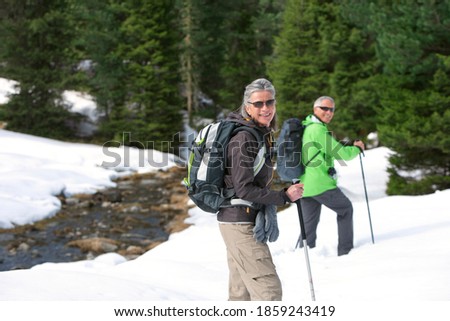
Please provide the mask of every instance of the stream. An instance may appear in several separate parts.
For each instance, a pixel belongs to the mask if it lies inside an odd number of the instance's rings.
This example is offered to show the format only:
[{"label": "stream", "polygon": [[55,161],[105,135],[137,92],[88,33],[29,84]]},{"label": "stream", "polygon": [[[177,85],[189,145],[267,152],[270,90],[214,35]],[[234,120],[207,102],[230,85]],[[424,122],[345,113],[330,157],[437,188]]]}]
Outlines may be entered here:
[{"label": "stream", "polygon": [[27,269],[35,265],[47,262],[69,262],[90,259],[105,253],[115,252],[130,260],[135,258],[168,239],[170,233],[182,230],[188,226],[184,221],[187,216],[187,192],[181,181],[186,173],[185,168],[174,167],[169,170],[131,176],[118,179],[116,187],[99,191],[94,194],[73,196],[69,198],[59,196],[62,204],[61,209],[55,216],[41,221],[9,229],[0,229],[0,271]]}]

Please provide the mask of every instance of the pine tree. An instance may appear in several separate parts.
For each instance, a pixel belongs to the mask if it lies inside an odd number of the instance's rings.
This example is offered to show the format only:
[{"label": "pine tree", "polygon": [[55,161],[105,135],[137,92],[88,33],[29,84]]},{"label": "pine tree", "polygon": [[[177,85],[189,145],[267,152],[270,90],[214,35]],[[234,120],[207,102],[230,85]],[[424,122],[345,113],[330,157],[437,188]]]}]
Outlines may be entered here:
[{"label": "pine tree", "polygon": [[198,111],[199,109],[200,93],[198,64],[199,58],[195,53],[197,44],[195,43],[194,38],[196,26],[196,21],[197,17],[195,13],[196,11],[193,0],[179,0],[178,7],[180,8],[181,24],[181,30],[183,33],[183,39],[180,50],[181,77],[183,84],[183,90],[186,97],[186,107],[188,114],[189,121],[192,122],[193,111]]},{"label": "pine tree", "polygon": [[124,59],[126,74],[125,83],[128,96],[128,107],[132,112],[134,117],[130,122],[130,127],[133,139],[142,142],[156,143],[148,147],[160,150],[164,149],[164,142],[171,142],[173,138],[181,129],[181,101],[178,87],[180,83],[179,71],[179,45],[181,41],[179,37],[179,26],[176,22],[177,14],[174,1],[159,0],[149,1],[134,1],[128,0],[126,4],[126,18],[121,26],[122,40],[117,53]]},{"label": "pine tree", "polygon": [[[448,137],[450,116],[450,39],[448,35],[450,16],[450,4],[446,1],[424,2],[412,4],[407,1],[400,1],[392,5],[372,6],[370,27],[377,33],[378,51],[380,58],[385,60],[385,72],[388,77],[382,97],[378,127],[381,141],[396,152],[390,159],[391,166],[390,171],[391,175],[387,193],[398,194],[420,194],[450,187],[450,138]],[[418,169],[423,173],[419,178],[415,173]]]},{"label": "pine tree", "polygon": [[257,78],[268,78],[266,69],[265,60],[272,52],[273,38],[278,30],[279,20],[279,13],[282,8],[278,2],[265,0],[236,0],[227,2],[229,6],[229,13],[225,22],[225,28],[227,32],[225,35],[226,48],[224,52],[224,63],[220,71],[221,75],[224,80],[224,87],[219,89],[220,97],[220,102],[229,109],[236,109],[241,103],[241,98],[244,86]]},{"label": "pine tree", "polygon": [[357,24],[358,21],[353,21],[355,15],[363,14],[364,10],[355,12],[363,6],[362,2],[359,6],[351,6],[350,10],[343,3],[338,4],[326,4],[329,14],[324,24],[319,22],[319,32],[321,41],[320,50],[325,53],[330,63],[329,70],[329,95],[335,98],[337,110],[332,125],[333,130],[338,137],[345,137],[365,139],[369,133],[376,131],[376,125],[377,121],[376,108],[379,104],[378,83],[378,76],[382,71],[382,65],[375,55],[375,42],[371,33],[365,30],[363,26]]},{"label": "pine tree", "polygon": [[192,15],[194,23],[192,27],[192,46],[193,54],[196,58],[194,67],[198,75],[198,85],[201,91],[217,103],[220,101],[219,93],[219,89],[223,88],[225,80],[221,77],[220,70],[224,63],[225,41],[224,35],[227,31],[224,27],[224,22],[227,18],[228,13],[227,6],[227,1],[203,0],[192,0]]},{"label": "pine tree", "polygon": [[[330,127],[338,137],[356,137],[363,138],[370,132],[376,130],[376,118],[375,108],[377,100],[377,94],[373,89],[377,84],[371,77],[376,74],[378,66],[369,34],[360,29],[351,21],[345,17],[342,5],[327,1],[307,1],[293,0],[288,2],[284,17],[284,28],[277,39],[275,53],[269,65],[269,70],[279,93],[279,112],[282,119],[290,117],[304,117],[312,112],[312,105],[316,98],[323,95],[332,96],[335,100],[337,109],[334,120]],[[346,14],[353,16],[351,12]]]},{"label": "pine tree", "polygon": [[101,2],[89,0],[74,0],[74,13],[79,31],[78,44],[82,59],[88,62],[90,67],[86,84],[89,92],[95,99],[99,113],[104,115],[97,136],[104,139],[122,140],[122,132],[131,130],[128,128],[132,113],[126,108],[127,88],[124,84],[126,77],[124,58],[117,52],[123,37],[120,28],[126,16],[120,1]]},{"label": "pine tree", "polygon": [[275,41],[274,53],[268,64],[268,72],[277,90],[278,113],[281,120],[292,117],[304,117],[310,113],[314,100],[321,95],[329,92],[329,87],[327,79],[327,71],[328,63],[327,58],[320,50],[320,39],[317,26],[324,13],[321,6],[323,1],[288,0],[284,12],[282,29]]},{"label": "pine tree", "polygon": [[273,37],[278,32],[280,15],[284,5],[284,1],[266,0],[234,0],[226,1],[192,0],[194,23],[192,38],[194,54],[197,58],[196,67],[198,71],[198,83],[200,90],[213,99],[216,104],[223,108],[230,110],[237,108],[241,103],[240,99],[245,85],[258,77],[267,77],[265,59],[272,53]]},{"label": "pine tree", "polygon": [[20,1],[2,1],[0,15],[1,15],[0,30],[2,37],[0,44],[0,58],[2,62],[0,71],[4,76],[18,81],[20,88],[20,92],[12,96],[4,111],[9,129],[36,135],[58,138],[70,136],[71,116],[61,98],[64,81],[70,73],[74,63],[70,50],[74,36],[72,27],[73,22],[66,10],[67,2],[63,0],[51,0],[43,2]]},{"label": "pine tree", "polygon": [[174,152],[177,144],[176,137],[181,128],[181,99],[179,91],[180,79],[179,56],[179,33],[180,27],[177,23],[177,12],[175,8],[175,1],[140,1],[130,0],[124,1],[112,0],[107,3],[87,0],[79,1],[78,14],[81,22],[80,27],[86,31],[81,43],[86,58],[92,61],[93,69],[89,84],[91,94],[95,96],[98,106],[106,115],[101,127],[101,136],[115,144],[133,145],[140,148],[148,148]]}]

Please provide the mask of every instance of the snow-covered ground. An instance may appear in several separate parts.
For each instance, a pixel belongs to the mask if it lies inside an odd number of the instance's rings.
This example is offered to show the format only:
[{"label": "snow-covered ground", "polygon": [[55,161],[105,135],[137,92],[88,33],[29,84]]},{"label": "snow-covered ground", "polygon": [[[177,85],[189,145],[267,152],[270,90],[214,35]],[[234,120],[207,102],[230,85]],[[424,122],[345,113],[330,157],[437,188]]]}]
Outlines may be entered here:
[{"label": "snow-covered ground", "polygon": [[[317,247],[308,251],[315,294],[317,302],[312,304],[304,251],[294,248],[300,231],[296,207],[292,206],[279,213],[280,236],[277,242],[269,244],[283,285],[283,302],[262,305],[303,305],[336,306],[335,314],[329,319],[348,320],[413,319],[447,320],[450,314],[450,211],[447,202],[450,198],[450,189],[423,196],[386,196],[384,192],[387,180],[387,157],[390,152],[386,147],[367,150],[363,162],[375,241],[372,245],[369,221],[359,158],[338,167],[341,186],[354,203],[355,248],[348,256],[336,257],[337,239],[336,218],[334,213],[324,207],[318,231]],[[45,263],[26,270],[0,272],[0,310],[7,320],[35,319],[40,320],[111,320],[127,318],[114,316],[114,308],[184,307],[188,308],[217,306],[222,308],[241,307],[252,309],[250,316],[256,319],[268,319],[267,315],[258,317],[257,304],[226,302],[228,274],[225,248],[220,236],[215,216],[193,207],[187,221],[193,225],[181,232],[172,234],[169,240],[132,261],[127,261],[118,254],[105,254],[93,260],[68,263]],[[55,195],[89,192],[114,185],[113,178],[136,171],[150,171],[163,167],[176,166],[171,155],[150,151],[144,152],[145,158],[139,160],[139,151],[120,148],[106,151],[100,146],[68,143],[0,130],[0,228],[9,228],[15,224],[31,223],[53,215],[59,210],[60,204]],[[113,164],[116,159],[110,153],[121,155],[120,162]],[[129,165],[125,161],[125,153],[129,153]],[[148,155],[157,162],[147,160]]]}]

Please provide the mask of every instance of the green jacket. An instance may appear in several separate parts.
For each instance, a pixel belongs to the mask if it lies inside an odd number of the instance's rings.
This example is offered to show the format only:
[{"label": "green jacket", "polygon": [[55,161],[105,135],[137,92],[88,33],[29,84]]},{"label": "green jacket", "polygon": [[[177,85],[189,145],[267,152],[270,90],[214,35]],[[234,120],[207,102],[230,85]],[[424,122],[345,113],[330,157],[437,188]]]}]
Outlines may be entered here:
[{"label": "green jacket", "polygon": [[313,115],[309,115],[302,123],[307,126],[304,131],[302,151],[302,162],[306,165],[304,174],[300,178],[304,186],[304,190],[303,197],[309,197],[319,195],[326,191],[337,187],[337,179],[329,174],[329,169],[334,167],[334,160],[350,160],[356,157],[360,153],[360,149],[355,146],[345,146],[336,140],[328,130],[326,125]]}]

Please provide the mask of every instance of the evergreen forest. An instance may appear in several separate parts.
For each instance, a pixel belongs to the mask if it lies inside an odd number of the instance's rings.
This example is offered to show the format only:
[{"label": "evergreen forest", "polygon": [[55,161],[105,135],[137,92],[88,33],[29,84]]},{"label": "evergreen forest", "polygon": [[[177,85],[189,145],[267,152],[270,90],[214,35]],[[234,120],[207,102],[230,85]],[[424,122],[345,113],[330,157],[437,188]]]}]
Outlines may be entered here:
[{"label": "evergreen forest", "polygon": [[[337,110],[330,128],[338,139],[345,140],[360,138],[366,142],[369,133],[377,133],[376,146],[386,146],[394,152],[390,159],[388,194],[419,195],[450,188],[450,0],[337,0],[333,1],[305,0],[0,0],[0,77],[17,81],[18,89],[6,104],[0,105],[0,120],[6,123],[9,130],[68,141],[82,140],[100,144],[117,141],[127,145],[173,152],[180,143],[180,134],[183,130],[182,117],[186,114],[193,127],[197,118],[217,118],[239,107],[245,85],[257,78],[264,77],[272,81],[277,89],[277,108],[279,123],[289,117],[304,117],[311,113],[314,100],[324,94],[335,98]],[[88,93],[93,97],[102,116],[95,135],[88,138],[77,137],[74,129],[83,116],[69,112],[61,95],[66,89]]]}]

